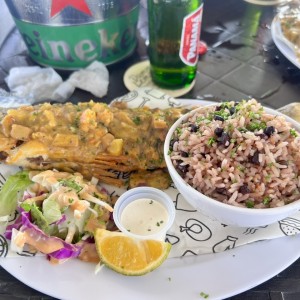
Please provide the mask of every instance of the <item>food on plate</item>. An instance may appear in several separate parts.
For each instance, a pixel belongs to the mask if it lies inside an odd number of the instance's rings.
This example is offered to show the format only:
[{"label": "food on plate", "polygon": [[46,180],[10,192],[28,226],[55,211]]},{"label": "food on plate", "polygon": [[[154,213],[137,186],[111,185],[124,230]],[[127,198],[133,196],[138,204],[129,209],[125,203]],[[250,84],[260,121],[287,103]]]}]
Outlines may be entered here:
[{"label": "food on plate", "polygon": [[126,108],[124,104],[118,103],[111,107],[103,103],[97,103],[90,101],[76,105],[71,103],[61,104],[52,104],[47,103],[35,106],[26,106],[0,113],[0,160],[7,164],[16,165],[35,170],[55,169],[70,172],[79,172],[88,178],[95,177],[104,182],[119,186],[124,185],[124,181],[120,177],[120,172],[143,171],[148,170],[161,169],[165,167],[163,156],[163,143],[170,125],[180,116],[184,109],[180,108],[171,108],[163,110],[157,109],[150,109],[146,107],[133,109]]},{"label": "food on plate", "polygon": [[102,263],[115,271],[125,275],[143,275],[159,267],[166,259],[171,249],[171,244],[169,243],[156,240],[137,240],[119,232],[111,232],[104,229],[97,229],[95,233],[95,239],[96,247]]},{"label": "food on plate", "polygon": [[116,230],[111,215],[113,203],[106,190],[98,186],[96,178],[89,181],[84,180],[82,175],[78,173],[71,174],[66,172],[61,172],[50,170],[40,172],[36,171],[22,171],[8,178],[0,193],[1,221],[6,215],[8,221],[16,209],[18,214],[14,221],[8,223],[6,229],[5,236],[11,240],[11,249],[19,253],[24,251],[45,253],[53,263],[61,263],[71,258],[77,257],[87,261],[97,261],[95,245],[93,245],[93,236],[96,229],[101,228]]},{"label": "food on plate", "polygon": [[292,45],[298,60],[300,60],[300,13],[298,12],[297,14],[293,13],[289,14],[285,14],[281,16],[279,20],[280,20],[281,30],[283,35]]},{"label": "food on plate", "polygon": [[292,118],[298,122],[300,122],[300,103],[298,102],[294,102],[278,109],[278,111],[287,115]]},{"label": "food on plate", "polygon": [[300,165],[300,139],[299,134],[283,116],[267,114],[264,109],[255,99],[247,101],[235,102],[226,102],[211,106],[204,107],[196,110],[184,121],[176,129],[170,143],[169,154],[173,164],[177,171],[186,182],[200,192],[221,202],[237,206],[251,208],[262,208],[279,207],[300,199],[300,175],[299,171]]},{"label": "food on plate", "polygon": [[147,170],[143,170],[135,172],[131,174],[129,179],[128,186],[130,189],[132,188],[144,186],[148,186],[160,189],[166,189],[170,186],[171,182],[171,179],[169,174],[167,170],[163,169],[158,169],[151,171]]},{"label": "food on plate", "polygon": [[[94,178],[90,181],[85,180],[81,174],[77,173],[73,174],[54,170],[44,171],[21,171],[9,177],[0,193],[0,215],[2,223],[5,219],[8,223],[5,233],[6,238],[10,240],[10,246],[11,250],[21,254],[26,251],[34,254],[38,252],[45,254],[52,263],[62,263],[72,258],[77,258],[83,261],[106,264],[111,268],[125,275],[142,275],[155,269],[167,258],[171,245],[165,242],[150,240],[138,241],[118,232],[114,222],[112,213],[115,199],[109,196],[106,190],[98,185],[98,181]],[[16,213],[15,221],[10,221],[10,216]]]}]

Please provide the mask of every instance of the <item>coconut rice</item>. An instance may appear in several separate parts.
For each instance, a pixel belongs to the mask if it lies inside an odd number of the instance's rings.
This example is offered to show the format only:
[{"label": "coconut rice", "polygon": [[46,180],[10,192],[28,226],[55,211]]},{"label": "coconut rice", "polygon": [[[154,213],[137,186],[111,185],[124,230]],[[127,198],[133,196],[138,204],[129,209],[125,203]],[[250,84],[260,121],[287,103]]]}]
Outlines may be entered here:
[{"label": "coconut rice", "polygon": [[169,153],[173,164],[178,172],[187,183],[200,192],[221,202],[241,207],[256,208],[266,208],[282,206],[300,198],[300,178],[299,174],[300,164],[300,135],[283,117],[267,114],[264,109],[255,99],[247,101],[238,102],[225,102],[217,105],[204,107],[194,113],[176,129],[170,143]]}]

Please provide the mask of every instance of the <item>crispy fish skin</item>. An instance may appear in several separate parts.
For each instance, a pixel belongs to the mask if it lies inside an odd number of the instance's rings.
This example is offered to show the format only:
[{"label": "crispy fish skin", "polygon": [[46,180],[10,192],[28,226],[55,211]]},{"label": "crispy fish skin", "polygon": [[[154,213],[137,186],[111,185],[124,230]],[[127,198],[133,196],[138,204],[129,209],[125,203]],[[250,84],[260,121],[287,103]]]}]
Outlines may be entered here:
[{"label": "crispy fish skin", "polygon": [[120,172],[128,172],[132,171],[165,168],[165,163],[163,157],[163,145],[168,129],[185,110],[178,108],[172,108],[164,110],[144,108],[128,109],[122,104],[110,107],[106,104],[91,101],[77,104],[68,103],[62,104],[52,104],[46,103],[35,106],[26,106],[15,109],[10,109],[0,114],[0,160],[6,164],[17,165],[25,168],[42,170],[55,168],[59,170],[82,172],[86,177],[93,176],[100,178],[109,183],[117,185],[122,184],[118,177]]}]

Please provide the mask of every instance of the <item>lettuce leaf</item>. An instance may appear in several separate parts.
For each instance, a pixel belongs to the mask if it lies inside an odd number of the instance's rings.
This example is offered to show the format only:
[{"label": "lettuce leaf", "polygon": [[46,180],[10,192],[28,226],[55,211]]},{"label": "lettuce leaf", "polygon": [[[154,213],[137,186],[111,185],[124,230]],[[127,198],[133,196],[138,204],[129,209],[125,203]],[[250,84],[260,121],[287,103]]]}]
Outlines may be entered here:
[{"label": "lettuce leaf", "polygon": [[48,224],[51,224],[58,221],[62,218],[62,214],[60,210],[60,207],[56,200],[52,198],[47,198],[47,199],[43,201],[43,205],[42,207],[43,211],[43,215],[46,220]]},{"label": "lettuce leaf", "polygon": [[47,221],[40,210],[39,209],[36,205],[37,204],[33,204],[32,206],[31,204],[30,213],[31,217],[36,225],[44,232],[47,234],[50,234],[50,230],[49,225]]},{"label": "lettuce leaf", "polygon": [[32,182],[29,178],[28,171],[21,171],[17,173],[8,177],[0,192],[0,217],[3,216],[9,215],[14,212],[17,207],[18,199]]}]

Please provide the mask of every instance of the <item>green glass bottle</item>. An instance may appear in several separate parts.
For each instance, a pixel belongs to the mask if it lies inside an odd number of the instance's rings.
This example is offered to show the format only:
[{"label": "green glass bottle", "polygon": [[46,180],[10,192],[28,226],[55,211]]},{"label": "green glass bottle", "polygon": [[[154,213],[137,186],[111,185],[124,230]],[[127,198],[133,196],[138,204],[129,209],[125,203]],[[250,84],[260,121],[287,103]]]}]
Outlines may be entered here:
[{"label": "green glass bottle", "polygon": [[149,43],[148,52],[150,63],[150,70],[152,79],[154,83],[163,88],[174,89],[182,88],[190,85],[195,80],[198,58],[198,49],[200,38],[201,25],[203,6],[203,0],[148,0]]}]

